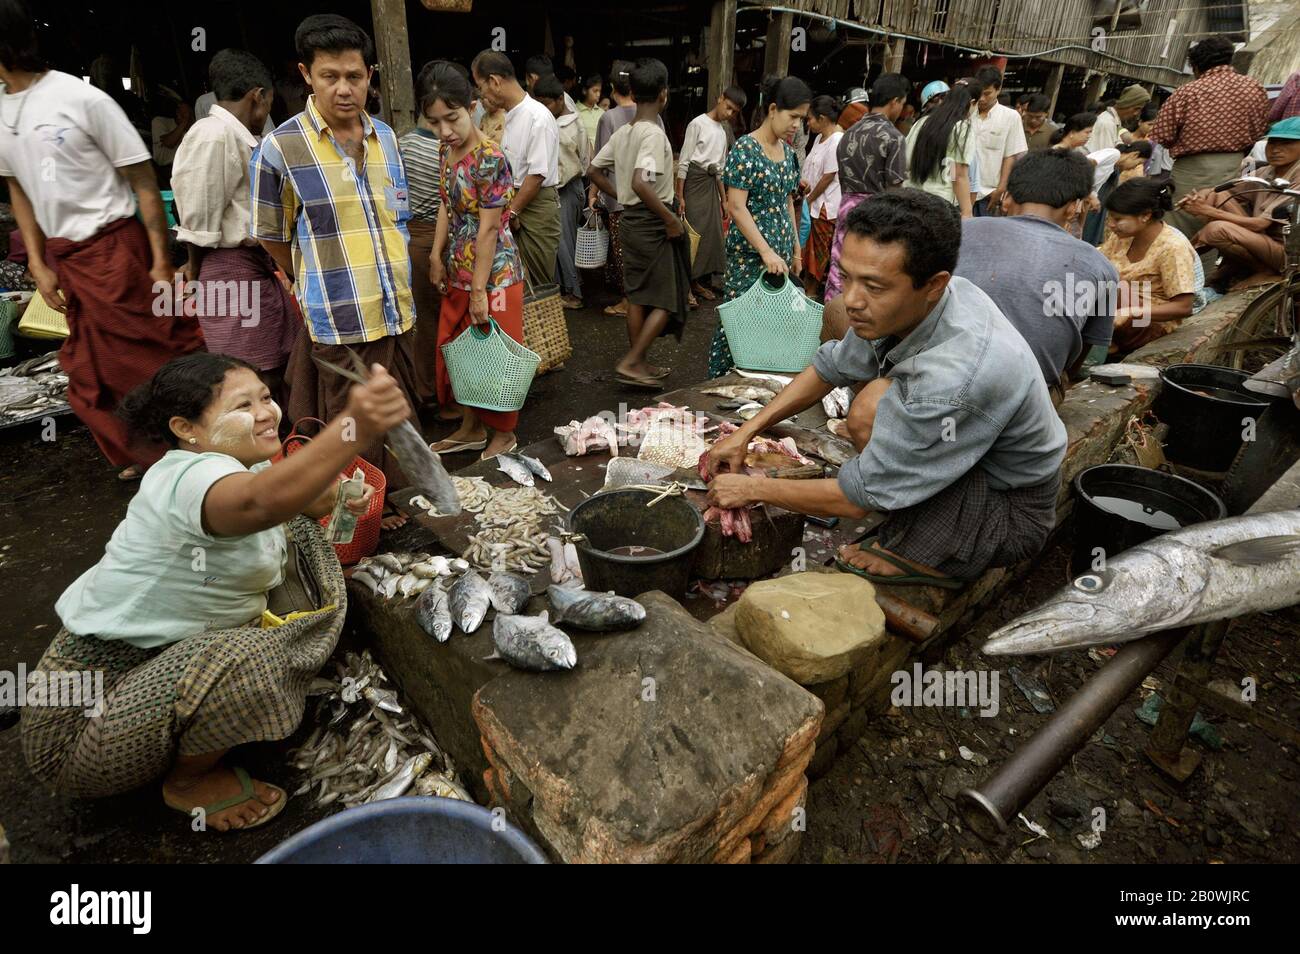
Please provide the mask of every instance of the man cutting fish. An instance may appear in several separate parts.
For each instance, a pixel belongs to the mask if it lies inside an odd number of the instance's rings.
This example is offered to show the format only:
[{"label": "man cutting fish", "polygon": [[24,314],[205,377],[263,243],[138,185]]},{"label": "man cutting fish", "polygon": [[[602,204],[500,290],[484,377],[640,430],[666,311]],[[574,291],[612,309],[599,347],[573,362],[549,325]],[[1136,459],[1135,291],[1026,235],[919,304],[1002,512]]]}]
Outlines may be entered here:
[{"label": "man cutting fish", "polygon": [[[952,206],[919,190],[906,189],[879,196],[850,212],[840,263],[850,329],[841,340],[824,343],[813,361],[760,412],[708,452],[709,502],[723,509],[766,503],[809,515],[860,518],[875,510],[887,514],[875,537],[841,548],[838,566],[875,582],[959,587],[991,567],[1010,565],[1039,553],[1053,525],[1066,437],[1030,348],[988,297],[972,283],[954,276],[961,238],[960,220]],[[742,475],[747,444],[763,430],[810,407],[837,386],[861,386],[849,415],[849,429],[860,455],[843,464],[836,479],[794,481]]]}]

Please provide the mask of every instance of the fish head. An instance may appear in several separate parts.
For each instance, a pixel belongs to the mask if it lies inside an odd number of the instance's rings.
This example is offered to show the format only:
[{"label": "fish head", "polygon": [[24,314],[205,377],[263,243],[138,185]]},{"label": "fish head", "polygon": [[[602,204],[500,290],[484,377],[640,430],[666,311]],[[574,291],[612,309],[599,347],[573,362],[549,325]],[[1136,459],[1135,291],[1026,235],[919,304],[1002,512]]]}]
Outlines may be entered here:
[{"label": "fish head", "polygon": [[1108,568],[1082,573],[1038,608],[1024,614],[992,633],[982,650],[989,655],[1045,653],[1128,641],[1176,623],[1185,612],[1189,599],[1205,585],[1198,561],[1187,562],[1159,557],[1154,551],[1134,551],[1117,558]]},{"label": "fish head", "polygon": [[547,641],[543,648],[543,655],[552,663],[555,668],[568,670],[573,669],[577,661],[576,649],[570,640],[566,638]]}]

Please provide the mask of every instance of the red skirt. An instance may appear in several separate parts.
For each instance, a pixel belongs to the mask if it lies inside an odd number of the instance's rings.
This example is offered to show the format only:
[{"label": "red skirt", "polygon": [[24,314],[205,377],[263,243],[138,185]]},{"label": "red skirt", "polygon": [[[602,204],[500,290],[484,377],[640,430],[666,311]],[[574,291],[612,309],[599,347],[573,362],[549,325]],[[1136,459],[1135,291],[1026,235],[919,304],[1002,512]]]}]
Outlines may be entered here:
[{"label": "red skirt", "polygon": [[[523,313],[524,282],[517,282],[504,288],[488,290],[489,314],[504,332],[519,343],[524,343]],[[449,286],[442,299],[439,315],[437,346],[439,350],[470,326],[470,290]],[[518,412],[498,412],[470,408],[487,427],[499,432],[514,432],[518,421]],[[444,406],[456,403],[446,363],[439,359],[436,370],[438,403]]]},{"label": "red skirt", "polygon": [[106,458],[115,466],[149,466],[165,452],[163,445],[133,442],[126,427],[114,412],[127,392],[150,378],[169,359],[205,348],[198,320],[178,314],[155,316],[153,282],[150,273],[152,258],[146,230],[135,218],[123,218],[83,241],[48,238],[45,252],[56,273],[66,304],[70,335],[59,350],[60,365],[69,378],[68,403],[88,427]]}]

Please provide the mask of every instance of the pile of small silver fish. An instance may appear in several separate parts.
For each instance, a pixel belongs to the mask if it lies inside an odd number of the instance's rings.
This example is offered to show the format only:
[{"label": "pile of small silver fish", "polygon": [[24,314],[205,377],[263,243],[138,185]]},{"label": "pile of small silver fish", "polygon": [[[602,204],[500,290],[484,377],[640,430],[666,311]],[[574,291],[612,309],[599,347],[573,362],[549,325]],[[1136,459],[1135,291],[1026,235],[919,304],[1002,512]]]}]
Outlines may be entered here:
[{"label": "pile of small silver fish", "polygon": [[440,578],[453,576],[469,569],[469,563],[464,559],[418,553],[381,553],[361,560],[350,577],[351,581],[366,588],[374,595],[387,599],[418,596]]},{"label": "pile of small silver fish", "polygon": [[13,367],[0,370],[0,422],[12,421],[37,416],[43,413],[66,411],[68,407],[66,399],[68,376],[61,371],[55,351],[43,356],[26,360]]},{"label": "pile of small silver fish", "polygon": [[546,545],[547,531],[544,526],[547,520],[565,508],[554,498],[533,487],[495,487],[492,494],[475,518],[480,530],[469,537],[463,557],[478,568],[503,569],[533,574],[550,561],[551,555]]},{"label": "pile of small silver fish", "polygon": [[551,475],[546,467],[538,459],[519,453],[503,453],[496,456],[499,470],[504,473],[517,483],[525,487],[533,487],[535,483],[534,477],[539,477],[549,483],[552,479]]},{"label": "pile of small silver fish", "polygon": [[[492,493],[492,485],[482,477],[467,477],[453,476],[452,481],[463,511],[474,513],[480,512]],[[433,503],[420,494],[409,499],[409,505],[423,509],[431,516],[449,516],[439,512]]]},{"label": "pile of small silver fish", "polygon": [[336,662],[338,679],[316,678],[308,694],[318,699],[317,715],[321,722],[302,746],[288,753],[292,765],[304,773],[304,780],[293,795],[305,795],[316,787],[315,804],[322,806],[337,802],[347,807],[411,794],[474,801],[457,777],[450,758],[414,716],[406,714],[382,669],[365,650],[361,655],[346,653],[345,662]]}]

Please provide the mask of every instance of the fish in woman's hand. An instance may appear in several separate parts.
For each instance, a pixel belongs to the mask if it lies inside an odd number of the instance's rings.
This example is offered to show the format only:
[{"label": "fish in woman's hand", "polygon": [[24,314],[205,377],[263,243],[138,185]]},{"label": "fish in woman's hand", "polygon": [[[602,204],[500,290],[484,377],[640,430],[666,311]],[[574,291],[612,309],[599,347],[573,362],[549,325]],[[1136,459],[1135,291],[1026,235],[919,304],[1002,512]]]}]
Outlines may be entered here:
[{"label": "fish in woman's hand", "polygon": [[492,591],[488,585],[476,571],[470,570],[463,574],[452,587],[449,593],[449,608],[453,621],[466,634],[473,634],[482,623],[491,602]]},{"label": "fish in woman's hand", "polygon": [[1131,548],[1108,561],[1105,569],[1080,575],[1041,606],[993,632],[982,650],[991,655],[1042,653],[1126,642],[1154,632],[1300,604],[1300,509],[1247,515],[1197,524],[1162,535]]},{"label": "fish in woman's hand", "polygon": [[511,455],[499,454],[496,458],[499,470],[504,473],[517,483],[526,487],[533,487],[535,483],[532,471],[523,463]]},{"label": "fish in woman's hand", "polygon": [[448,595],[439,585],[433,584],[421,594],[416,603],[417,621],[423,630],[440,642],[446,642],[450,637],[453,626]]},{"label": "fish in woman's hand", "polygon": [[517,575],[507,572],[499,571],[491,574],[486,582],[491,592],[490,599],[492,607],[498,612],[511,615],[519,613],[527,603],[531,596],[531,587],[528,581]]},{"label": "fish in woman's hand", "polygon": [[431,450],[429,445],[419,434],[411,422],[407,420],[388,432],[387,441],[404,474],[441,516],[455,516],[460,514],[462,509],[460,498],[450,476],[441,462],[439,455]]},{"label": "fish in woman's hand", "polygon": [[500,614],[495,617],[492,636],[496,652],[485,659],[501,658],[516,668],[537,672],[572,669],[577,663],[576,649],[566,634],[550,624],[547,612],[543,612],[538,616],[527,616]]},{"label": "fish in woman's hand", "polygon": [[553,585],[547,587],[547,594],[554,612],[554,623],[566,623],[579,629],[598,632],[628,629],[639,625],[646,617],[646,609],[634,600],[611,593],[602,593]]}]

